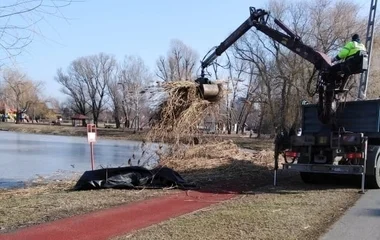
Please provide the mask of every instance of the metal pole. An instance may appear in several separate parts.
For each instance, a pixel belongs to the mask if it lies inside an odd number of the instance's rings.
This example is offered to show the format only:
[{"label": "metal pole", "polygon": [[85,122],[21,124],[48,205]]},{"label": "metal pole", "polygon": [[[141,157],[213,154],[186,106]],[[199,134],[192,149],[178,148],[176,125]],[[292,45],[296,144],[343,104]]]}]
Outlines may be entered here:
[{"label": "metal pole", "polygon": [[278,185],[277,184],[277,178],[278,162],[279,152],[278,147],[279,149],[278,143],[276,138],[275,144],[274,159],[274,186]]},{"label": "metal pole", "polygon": [[365,192],[365,180],[366,170],[367,154],[368,143],[368,139],[367,135],[364,139],[364,145],[363,143],[364,151],[364,157],[363,162],[364,160],[363,166],[364,170],[363,168],[362,178],[361,187],[361,191],[360,193],[364,194]]},{"label": "metal pole", "polygon": [[371,0],[371,4],[370,9],[368,23],[367,27],[366,40],[365,45],[368,52],[368,70],[361,74],[358,91],[358,99],[365,99],[366,97],[368,83],[368,79],[371,63],[371,56],[373,40],[373,36],[375,19],[377,6],[377,0]]},{"label": "metal pole", "polygon": [[91,154],[90,152],[91,156],[91,167],[93,171],[94,169],[94,153],[93,146],[93,142],[90,142],[90,150]]},{"label": "metal pole", "polygon": [[275,169],[274,172],[274,186],[277,186],[277,169]]}]

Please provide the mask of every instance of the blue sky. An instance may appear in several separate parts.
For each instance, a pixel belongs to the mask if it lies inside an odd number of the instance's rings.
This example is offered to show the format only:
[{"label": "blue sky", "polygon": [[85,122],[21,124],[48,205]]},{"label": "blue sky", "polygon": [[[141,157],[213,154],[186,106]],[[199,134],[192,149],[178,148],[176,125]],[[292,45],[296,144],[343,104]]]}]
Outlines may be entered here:
[{"label": "blue sky", "polygon": [[[114,54],[118,59],[122,59],[124,55],[140,55],[153,72],[158,56],[166,54],[169,47],[170,40],[176,38],[181,40],[195,49],[201,57],[212,47],[219,44],[249,16],[249,6],[260,8],[265,7],[266,1],[260,0],[251,1],[247,0],[222,1],[214,0],[201,0],[183,1],[163,0],[159,1],[147,0],[85,0],[62,9],[62,14],[70,20],[67,21],[50,17],[46,21],[50,24],[42,23],[38,24],[45,37],[36,37],[23,54],[17,58],[18,65],[34,80],[41,80],[45,82],[45,94],[56,97],[60,100],[64,100],[64,95],[59,90],[60,86],[55,82],[54,78],[57,69],[61,67],[65,69],[71,61],[78,57],[102,52]],[[370,0],[356,0],[360,2],[369,5]]]}]

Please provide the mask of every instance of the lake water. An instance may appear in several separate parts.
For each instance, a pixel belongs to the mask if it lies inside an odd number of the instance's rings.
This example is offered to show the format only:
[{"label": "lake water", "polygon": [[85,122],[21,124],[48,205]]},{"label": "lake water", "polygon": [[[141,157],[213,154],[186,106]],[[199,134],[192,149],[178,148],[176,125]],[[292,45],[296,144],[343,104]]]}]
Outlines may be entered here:
[{"label": "lake water", "polygon": [[[45,177],[60,176],[58,175],[66,176],[72,173],[83,173],[84,171],[91,170],[90,151],[90,147],[86,137],[76,137],[30,134],[0,131],[0,187],[7,187],[20,184],[20,182],[30,180],[39,176]],[[128,160],[131,159],[132,166],[145,163],[154,164],[156,159],[150,150],[149,154],[142,154],[141,142],[136,141],[108,140],[98,139],[94,146],[95,165],[94,168],[128,166]],[[150,149],[156,148],[158,145],[149,145]]]}]

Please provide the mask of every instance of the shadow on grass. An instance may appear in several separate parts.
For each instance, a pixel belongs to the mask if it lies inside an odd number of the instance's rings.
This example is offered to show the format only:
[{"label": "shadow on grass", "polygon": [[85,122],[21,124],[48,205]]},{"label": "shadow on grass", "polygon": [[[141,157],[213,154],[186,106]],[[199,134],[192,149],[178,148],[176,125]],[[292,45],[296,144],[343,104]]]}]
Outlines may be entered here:
[{"label": "shadow on grass", "polygon": [[204,192],[226,194],[230,193],[247,194],[251,193],[256,194],[262,191],[280,194],[297,194],[301,191],[338,189],[355,188],[360,190],[360,186],[361,180],[359,176],[338,175],[324,174],[319,177],[317,182],[312,184],[303,182],[298,172],[283,170],[279,169],[277,173],[277,185],[273,187],[273,180],[274,174],[272,166],[266,166],[255,164],[250,161],[232,160],[229,164],[218,166],[212,168],[191,170],[179,173],[186,181],[194,182],[197,186],[197,191]]},{"label": "shadow on grass", "polygon": [[236,145],[242,148],[252,150],[259,151],[267,149],[274,149],[274,143],[273,139],[266,139],[246,138],[232,138],[234,137],[230,138]]}]

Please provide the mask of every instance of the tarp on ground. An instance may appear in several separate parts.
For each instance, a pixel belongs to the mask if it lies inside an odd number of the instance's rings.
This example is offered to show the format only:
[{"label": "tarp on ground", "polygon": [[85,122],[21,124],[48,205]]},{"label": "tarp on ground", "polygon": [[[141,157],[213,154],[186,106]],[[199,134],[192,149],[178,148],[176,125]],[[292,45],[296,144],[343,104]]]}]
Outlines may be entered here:
[{"label": "tarp on ground", "polygon": [[84,172],[74,187],[74,190],[86,190],[110,188],[115,188],[130,189],[147,187],[151,188],[178,187],[179,188],[189,188],[196,187],[192,184],[187,182],[175,171],[166,167],[158,167],[151,170],[138,166],[131,166],[129,167],[106,168],[88,171]]}]

